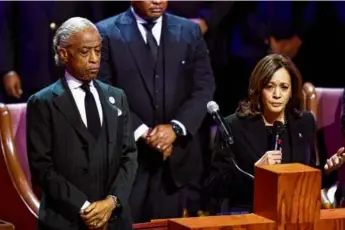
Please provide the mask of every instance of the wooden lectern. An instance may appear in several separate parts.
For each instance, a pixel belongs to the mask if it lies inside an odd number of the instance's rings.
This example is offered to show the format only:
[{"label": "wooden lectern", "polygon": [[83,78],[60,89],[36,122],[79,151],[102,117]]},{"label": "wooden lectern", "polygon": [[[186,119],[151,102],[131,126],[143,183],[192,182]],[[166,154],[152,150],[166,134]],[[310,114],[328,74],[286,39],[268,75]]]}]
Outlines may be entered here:
[{"label": "wooden lectern", "polygon": [[345,209],[328,209],[320,210],[321,206],[321,171],[301,164],[293,163],[295,164],[283,164],[259,166],[255,168],[255,182],[254,188],[255,192],[254,199],[254,213],[242,215],[224,216],[214,216],[163,220],[160,222],[156,221],[142,225],[138,228],[134,224],[134,229],[154,229],[158,226],[160,230],[164,229],[175,230],[221,230],[306,230],[345,230]]}]

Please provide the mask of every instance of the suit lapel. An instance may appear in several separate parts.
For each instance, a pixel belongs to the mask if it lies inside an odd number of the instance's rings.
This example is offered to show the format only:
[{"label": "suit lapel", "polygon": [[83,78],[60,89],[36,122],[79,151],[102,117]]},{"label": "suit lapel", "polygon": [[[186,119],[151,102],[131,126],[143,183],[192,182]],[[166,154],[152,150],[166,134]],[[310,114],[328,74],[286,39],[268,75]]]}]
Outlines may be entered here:
[{"label": "suit lapel", "polygon": [[258,157],[261,157],[267,150],[267,137],[265,127],[265,125],[261,118],[262,117],[255,117],[253,118],[243,118],[247,120],[246,121],[243,126],[244,132],[244,136],[249,145],[255,152]]},{"label": "suit lapel", "polygon": [[[171,73],[171,70],[177,65],[175,64],[182,60],[176,60],[179,56],[174,54],[180,52],[181,48],[180,49],[181,43],[180,44],[181,34],[181,24],[174,24],[172,17],[167,14],[163,15],[162,34],[162,42],[161,42],[163,49],[163,57],[164,69],[163,67],[164,73],[165,85],[170,86],[165,88],[165,100],[172,100],[175,98],[168,95],[174,95],[169,91],[174,91],[176,89],[175,85],[177,81]],[[172,104],[168,101],[166,101],[166,105]]]},{"label": "suit lapel", "polygon": [[107,175],[111,175],[112,168],[114,157],[114,148],[120,144],[116,141],[118,136],[117,132],[119,129],[118,124],[119,110],[116,104],[120,103],[112,92],[109,86],[97,80],[95,82],[95,86],[99,92],[100,98],[102,105],[104,117],[104,120],[106,124],[106,129],[108,142],[107,151],[107,158],[108,170],[110,170]]},{"label": "suit lapel", "polygon": [[72,95],[67,85],[67,83],[64,78],[59,80],[55,83],[55,84],[53,88],[53,93],[57,96],[54,100],[54,104],[58,109],[65,117],[69,123],[76,131],[81,137],[89,143],[93,143],[95,141],[91,134],[87,129],[83,122],[82,121],[81,117]]},{"label": "suit lapel", "polygon": [[130,10],[127,10],[123,16],[119,21],[118,27],[125,41],[129,47],[132,56],[135,61],[137,67],[143,80],[144,84],[150,95],[151,99],[153,99],[153,94],[154,90],[153,88],[153,84],[154,64],[150,61],[151,57],[148,56],[149,52],[147,52],[146,45],[139,30],[135,19],[133,15]]},{"label": "suit lapel", "polygon": [[112,143],[116,141],[117,135],[118,117],[121,110],[116,106],[117,100],[116,102],[115,96],[111,94],[109,86],[100,82],[100,81],[96,80],[95,82],[95,86],[97,89],[99,93],[100,98],[103,110],[103,116],[107,126],[106,128],[108,136],[108,140]]}]

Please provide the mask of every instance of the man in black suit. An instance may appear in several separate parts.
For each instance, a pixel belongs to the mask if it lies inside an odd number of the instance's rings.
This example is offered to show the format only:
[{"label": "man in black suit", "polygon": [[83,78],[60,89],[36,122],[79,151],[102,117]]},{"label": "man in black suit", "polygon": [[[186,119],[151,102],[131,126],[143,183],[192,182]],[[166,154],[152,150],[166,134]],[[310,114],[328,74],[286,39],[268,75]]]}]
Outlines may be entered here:
[{"label": "man in black suit", "polygon": [[100,74],[101,79],[124,89],[128,97],[133,123],[134,133],[138,148],[139,169],[130,199],[131,208],[135,222],[147,221],[154,218],[182,217],[184,207],[193,215],[197,213],[199,203],[200,181],[203,168],[202,156],[203,142],[201,129],[206,113],[206,103],[212,99],[214,88],[214,80],[206,46],[199,25],[187,19],[165,13],[167,1],[131,1],[132,7],[125,12],[100,22],[97,25],[103,39],[101,67]]},{"label": "man in black suit", "polygon": [[35,94],[29,98],[27,110],[27,139],[29,160],[34,180],[40,185],[43,191],[39,214],[39,229],[102,229],[108,225],[108,229],[131,229],[131,219],[128,203],[128,199],[135,176],[137,165],[137,153],[130,123],[130,115],[125,94],[119,89],[95,80],[99,70],[101,54],[101,38],[95,26],[86,19],[77,17],[69,19],[61,25],[54,38],[55,61],[65,67],[65,76],[53,84]]}]

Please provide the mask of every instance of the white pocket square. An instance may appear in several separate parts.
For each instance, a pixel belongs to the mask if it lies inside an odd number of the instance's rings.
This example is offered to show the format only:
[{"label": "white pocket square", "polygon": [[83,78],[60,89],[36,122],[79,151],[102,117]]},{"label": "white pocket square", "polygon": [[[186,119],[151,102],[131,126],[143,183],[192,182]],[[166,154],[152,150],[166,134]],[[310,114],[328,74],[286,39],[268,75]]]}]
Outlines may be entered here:
[{"label": "white pocket square", "polygon": [[122,111],[121,110],[117,108],[118,116],[121,116],[122,115]]}]

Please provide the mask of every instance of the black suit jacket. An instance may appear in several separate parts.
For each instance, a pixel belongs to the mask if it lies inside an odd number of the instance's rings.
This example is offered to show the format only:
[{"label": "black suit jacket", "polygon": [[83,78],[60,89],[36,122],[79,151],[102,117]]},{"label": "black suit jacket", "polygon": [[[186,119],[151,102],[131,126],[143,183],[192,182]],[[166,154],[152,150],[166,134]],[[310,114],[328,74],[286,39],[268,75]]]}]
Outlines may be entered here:
[{"label": "black suit jacket", "polygon": [[[103,199],[108,195],[115,195],[124,206],[123,211],[114,225],[127,229],[131,229],[131,224],[127,202],[134,179],[137,167],[136,157],[137,153],[130,122],[130,116],[126,98],[123,91],[95,80],[101,100],[104,118],[107,122],[107,152],[98,152],[91,157],[93,139],[83,123],[70,91],[65,80],[62,79],[30,97],[27,107],[27,141],[29,161],[34,181],[39,184],[43,191],[39,214],[39,220],[46,226],[56,229],[80,229],[79,211],[86,200],[90,202],[96,201],[87,196],[92,188],[88,177],[94,174],[90,165],[100,157],[107,155],[107,171],[104,183],[104,194],[97,194],[98,199]],[[109,102],[110,97],[115,98],[115,105]],[[118,110],[123,111],[120,116]]]},{"label": "black suit jacket", "polygon": [[[210,174],[206,184],[212,196],[219,198],[229,198],[229,207],[251,207],[253,200],[253,179],[239,172],[235,167],[231,159],[233,157],[236,161],[238,166],[245,171],[253,175],[254,173],[254,165],[267,150],[267,135],[264,123],[261,117],[240,117],[235,114],[226,118],[227,123],[231,129],[234,139],[234,144],[230,148],[220,149],[222,142],[219,134],[216,140],[216,146]],[[316,159],[314,144],[316,128],[314,117],[311,113],[304,113],[300,116],[294,115],[288,115],[288,124],[291,153],[291,162],[295,162],[310,165],[316,167],[320,167],[315,165]],[[320,165],[323,165],[324,159]]]},{"label": "black suit jacket", "polygon": [[[213,98],[214,81],[207,50],[198,25],[186,19],[165,13],[163,17],[162,34],[164,38],[163,47],[164,84],[165,88],[163,121],[168,124],[172,119],[180,121],[186,128],[191,140],[184,146],[175,146],[171,161],[173,176],[177,184],[182,184],[199,172],[202,164],[200,160],[201,145],[199,137],[200,129],[206,113],[206,103]],[[137,26],[136,21],[131,11],[127,10],[126,12],[100,22],[96,24],[103,38],[102,57],[100,78],[105,81],[123,89],[127,94],[132,116],[134,130],[144,123],[150,127],[155,126],[154,119],[154,106],[153,99],[154,91],[152,81],[148,80],[153,78],[149,60],[147,60],[145,46],[143,46],[143,39]],[[190,165],[197,167],[190,170]]]}]

